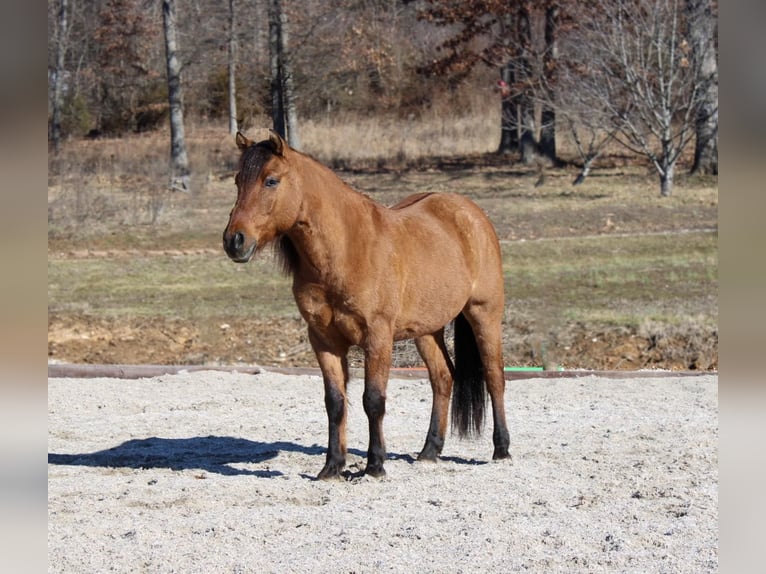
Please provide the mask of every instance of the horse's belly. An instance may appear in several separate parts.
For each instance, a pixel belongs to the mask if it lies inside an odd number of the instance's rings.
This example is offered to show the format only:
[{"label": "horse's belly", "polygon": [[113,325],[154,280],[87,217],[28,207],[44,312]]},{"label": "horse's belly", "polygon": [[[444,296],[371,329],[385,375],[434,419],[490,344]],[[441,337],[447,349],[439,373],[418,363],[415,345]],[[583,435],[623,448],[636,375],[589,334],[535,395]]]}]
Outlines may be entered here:
[{"label": "horse's belly", "polygon": [[470,285],[467,281],[463,283],[450,283],[449,288],[442,284],[440,288],[426,287],[418,290],[414,290],[403,298],[400,312],[395,323],[395,340],[405,339],[435,332],[442,328],[460,313],[468,300],[470,292]]}]

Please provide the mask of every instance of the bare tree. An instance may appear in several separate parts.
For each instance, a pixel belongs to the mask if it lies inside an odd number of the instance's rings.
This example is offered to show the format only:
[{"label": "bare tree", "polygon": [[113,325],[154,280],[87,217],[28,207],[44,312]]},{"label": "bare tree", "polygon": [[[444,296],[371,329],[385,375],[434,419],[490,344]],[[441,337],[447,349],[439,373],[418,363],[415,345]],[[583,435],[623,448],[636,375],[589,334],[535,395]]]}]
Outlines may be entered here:
[{"label": "bare tree", "polygon": [[161,102],[148,96],[161,85],[158,74],[163,67],[162,43],[157,42],[161,25],[159,14],[155,9],[161,7],[159,3],[137,2],[133,0],[81,0],[90,4],[83,9],[95,11],[97,17],[93,34],[95,62],[92,73],[97,76],[97,94],[98,128],[101,132],[115,135],[143,129],[147,126],[147,113],[151,114],[151,105]]},{"label": "bare tree", "polygon": [[532,36],[530,11],[526,3],[522,3],[517,13],[518,39],[520,50],[517,71],[517,79],[520,92],[520,135],[519,148],[521,161],[526,164],[534,162],[538,156],[538,146],[536,138],[536,119],[533,93],[531,89],[535,82],[535,69],[534,52],[532,44]]},{"label": "bare tree", "polygon": [[538,36],[532,20],[539,14],[533,10],[532,3],[522,0],[469,0],[462,2],[447,0],[429,0],[418,16],[434,25],[454,29],[454,35],[440,45],[444,56],[421,66],[420,72],[430,75],[448,75],[458,79],[463,78],[479,63],[498,69],[501,77],[499,83],[502,97],[501,136],[498,151],[504,153],[519,151],[523,162],[530,163],[538,157],[538,147],[536,138],[537,126],[533,86],[542,68],[539,64]]},{"label": "bare tree", "polygon": [[300,143],[292,64],[289,46],[289,19],[281,0],[269,0],[269,42],[271,82],[273,127],[281,136],[285,138],[290,146],[296,149],[300,149]]},{"label": "bare tree", "polygon": [[661,196],[672,195],[676,164],[685,147],[694,136],[702,86],[689,61],[689,48],[686,39],[686,24],[680,0],[596,0],[593,10],[582,16],[577,40],[588,53],[589,84],[593,89],[594,102],[617,128],[615,138],[626,148],[649,159],[659,175]]},{"label": "bare tree", "polygon": [[59,0],[56,22],[55,38],[56,50],[55,67],[53,71],[52,116],[49,138],[54,153],[58,154],[61,138],[61,129],[65,70],[65,62],[68,45],[69,28],[68,23],[68,0]]},{"label": "bare tree", "polygon": [[551,104],[557,98],[554,92],[557,88],[556,73],[558,54],[558,23],[560,8],[557,0],[551,0],[545,8],[545,22],[544,26],[545,46],[543,57],[543,72],[540,77],[547,87],[547,93],[542,104],[539,152],[552,163],[556,164],[556,115],[555,106]]},{"label": "bare tree", "polygon": [[718,71],[716,41],[715,42],[717,24],[712,0],[685,0],[688,16],[688,32],[691,48],[691,61],[700,85],[700,102],[696,118],[696,132],[694,162],[691,169],[691,173],[718,174]]},{"label": "bare tree", "polygon": [[189,191],[189,181],[190,171],[185,142],[183,111],[183,98],[181,82],[181,68],[177,53],[178,51],[175,0],[163,0],[162,5],[164,34],[165,38],[167,69],[168,99],[170,110],[171,144],[171,189],[182,191]]},{"label": "bare tree", "polygon": [[271,98],[271,111],[273,128],[281,137],[286,138],[286,126],[284,108],[284,98],[279,46],[280,42],[281,12],[281,0],[269,0],[269,64],[271,80],[270,88]]},{"label": "bare tree", "polygon": [[517,151],[519,147],[519,110],[518,95],[513,93],[510,86],[515,82],[514,67],[511,62],[501,68],[501,79],[499,83],[501,95],[501,133],[500,142],[498,148],[498,153],[512,153]]},{"label": "bare tree", "polygon": [[608,121],[604,122],[597,119],[600,114],[594,114],[592,109],[586,109],[581,105],[576,108],[568,107],[567,113],[559,114],[559,126],[564,125],[570,134],[582,165],[581,170],[573,181],[573,185],[579,185],[583,183],[590,173],[596,160],[603,152],[608,144],[613,141],[618,130],[617,124]]},{"label": "bare tree", "polygon": [[[515,61],[509,58],[505,65],[501,67],[501,79],[499,83],[501,94],[501,135],[498,153],[513,153],[519,149],[519,108],[518,95],[512,88],[516,82]],[[513,37],[510,32],[513,25],[513,14],[507,13],[500,18],[506,32],[502,34],[502,39],[504,50],[509,55],[514,52],[512,47]]]},{"label": "bare tree", "polygon": [[554,69],[540,77],[541,84],[534,89],[543,110],[555,115],[557,129],[568,132],[581,165],[581,169],[572,184],[579,185],[589,176],[595,162],[615,137],[621,126],[621,121],[605,103],[604,75],[597,66],[592,54],[593,34],[598,28],[589,24],[587,19],[583,19],[578,23],[570,19],[562,38],[555,37],[555,58],[548,60]]},{"label": "bare tree", "polygon": [[229,0],[229,14],[228,61],[228,86],[229,120],[229,131],[231,135],[235,135],[238,130],[237,114],[236,91],[236,31],[235,0]]},{"label": "bare tree", "polygon": [[582,167],[572,184],[579,185],[588,177],[596,160],[614,139],[620,125],[616,118],[610,116],[604,108],[601,99],[602,89],[598,77],[590,75],[590,69],[582,65],[581,55],[578,50],[579,46],[573,44],[565,60],[558,62],[555,93],[549,90],[541,90],[544,95],[551,98],[543,101],[545,107],[555,111],[556,115],[557,127],[567,131],[573,143]]},{"label": "bare tree", "polygon": [[290,50],[289,35],[289,24],[287,12],[281,8],[279,16],[280,20],[279,35],[279,54],[282,80],[283,84],[284,109],[286,118],[287,136],[287,141],[290,146],[295,149],[300,149],[300,144],[298,118],[294,83],[293,64]]}]

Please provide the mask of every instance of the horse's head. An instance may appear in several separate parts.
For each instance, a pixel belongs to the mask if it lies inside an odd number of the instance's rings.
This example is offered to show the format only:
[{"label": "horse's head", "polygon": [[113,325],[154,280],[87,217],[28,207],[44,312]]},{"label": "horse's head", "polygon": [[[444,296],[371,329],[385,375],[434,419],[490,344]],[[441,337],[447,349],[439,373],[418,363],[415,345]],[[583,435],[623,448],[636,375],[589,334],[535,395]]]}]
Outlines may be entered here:
[{"label": "horse's head", "polygon": [[223,248],[232,260],[242,263],[247,262],[257,250],[275,240],[295,223],[300,205],[299,194],[295,192],[299,187],[294,180],[295,176],[288,169],[289,154],[293,152],[276,132],[271,131],[269,139],[256,143],[240,133],[236,134],[236,143],[241,152],[238,172],[235,178],[237,189],[237,200],[230,214],[228,225],[223,234]]}]

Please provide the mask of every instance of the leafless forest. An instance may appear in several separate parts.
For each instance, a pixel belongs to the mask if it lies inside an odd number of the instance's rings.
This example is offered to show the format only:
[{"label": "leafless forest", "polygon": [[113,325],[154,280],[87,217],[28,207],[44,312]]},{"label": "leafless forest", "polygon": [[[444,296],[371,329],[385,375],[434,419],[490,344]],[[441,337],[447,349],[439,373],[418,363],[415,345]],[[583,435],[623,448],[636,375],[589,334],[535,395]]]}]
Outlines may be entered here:
[{"label": "leafless forest", "polygon": [[[225,362],[248,360],[314,365],[300,322],[292,317],[288,286],[260,267],[260,287],[271,280],[275,295],[261,287],[243,314],[226,305],[246,291],[220,260],[220,232],[231,204],[236,154],[231,133],[240,130],[255,138],[272,126],[295,146],[331,166],[355,187],[388,205],[422,189],[467,193],[488,211],[507,247],[509,314],[507,355],[510,364],[539,364],[544,351],[577,368],[717,369],[717,276],[718,6],[715,0],[608,0],[527,2],[490,0],[303,0],[48,0],[48,135],[49,359],[73,362]],[[231,341],[248,341],[252,329],[267,333],[258,349],[238,348]],[[184,277],[164,249],[185,254]],[[200,299],[225,277],[217,298]],[[185,293],[164,289],[183,282]],[[548,244],[529,239],[565,240]]]},{"label": "leafless forest", "polygon": [[[678,160],[693,147],[692,171],[717,174],[717,2],[710,0],[547,1],[542,3],[490,0],[338,0],[333,2],[276,0],[214,2],[210,0],[49,0],[49,143],[55,153],[66,139],[114,136],[171,126],[171,176],[187,176],[194,171],[185,152],[184,124],[215,123],[234,132],[270,123],[297,148],[303,122],[352,123],[366,117],[415,119],[427,113],[457,118],[495,106],[502,108],[496,129],[497,151],[517,155],[523,163],[559,163],[563,156],[581,166],[580,180],[587,176],[595,159],[611,144],[649,163],[657,173],[661,195],[671,195]],[[569,142],[565,155],[561,141]]]}]

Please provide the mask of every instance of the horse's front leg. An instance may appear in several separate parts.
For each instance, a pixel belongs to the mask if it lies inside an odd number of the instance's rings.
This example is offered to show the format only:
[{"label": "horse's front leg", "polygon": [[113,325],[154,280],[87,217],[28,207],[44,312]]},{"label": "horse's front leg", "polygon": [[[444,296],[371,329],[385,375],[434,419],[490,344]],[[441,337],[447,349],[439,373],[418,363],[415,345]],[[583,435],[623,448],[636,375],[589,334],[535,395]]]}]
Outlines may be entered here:
[{"label": "horse's front leg", "polygon": [[330,349],[310,333],[309,337],[317,358],[323,377],[326,409],[328,418],[328,446],[325,465],[318,475],[318,479],[328,479],[339,478],[341,472],[345,467],[347,450],[346,437],[347,400],[346,395],[347,384],[349,379],[347,361],[345,352]]},{"label": "horse's front leg", "polygon": [[386,392],[390,368],[393,345],[393,337],[389,337],[377,345],[366,350],[365,359],[365,386],[363,396],[363,407],[368,418],[369,433],[368,461],[365,473],[372,476],[379,477],[385,476],[386,472],[383,467],[386,457],[386,451],[383,433],[383,420],[385,413]]}]

